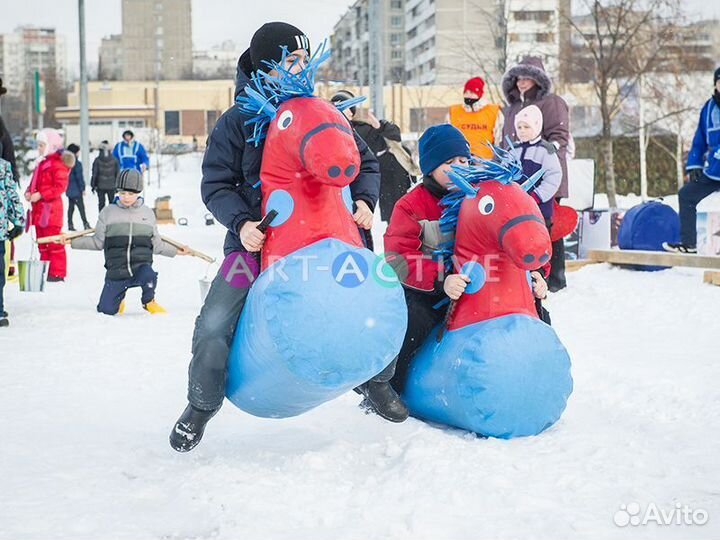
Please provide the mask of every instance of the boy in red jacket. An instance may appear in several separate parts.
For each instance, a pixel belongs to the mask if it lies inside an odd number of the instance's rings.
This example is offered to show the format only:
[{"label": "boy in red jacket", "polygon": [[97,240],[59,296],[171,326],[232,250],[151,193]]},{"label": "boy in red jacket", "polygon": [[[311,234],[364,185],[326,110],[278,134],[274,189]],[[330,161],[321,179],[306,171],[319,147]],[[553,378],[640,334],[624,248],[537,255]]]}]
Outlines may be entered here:
[{"label": "boy in red jacket", "polygon": [[[384,240],[387,261],[395,270],[402,281],[408,308],[408,327],[402,347],[396,360],[395,373],[391,382],[394,388],[401,393],[404,387],[410,362],[436,325],[444,319],[449,306],[447,299],[458,301],[470,280],[468,276],[452,273],[445,276],[443,261],[432,255],[445,243],[453,238],[441,232],[439,222],[443,209],[439,201],[447,194],[452,182],[448,175],[452,165],[468,166],[471,157],[469,143],[458,129],[448,124],[430,127],[419,139],[420,166],[423,176],[422,184],[412,190],[400,199],[394,208]],[[541,276],[534,271],[533,280],[534,295],[538,298],[545,297],[547,286]]]},{"label": "boy in red jacket", "polygon": [[459,274],[451,274],[444,278],[442,261],[433,256],[433,252],[451,238],[441,232],[439,222],[442,212],[440,201],[447,193],[452,183],[447,173],[452,165],[467,166],[471,156],[469,143],[458,129],[448,124],[430,127],[419,139],[420,168],[423,174],[422,184],[413,189],[401,198],[394,207],[384,241],[387,261],[396,271],[402,282],[408,307],[408,327],[402,347],[397,359],[396,371],[391,383],[399,391],[403,389],[410,361],[435,326],[443,320],[447,311],[448,303],[436,308],[438,303],[449,298],[458,299],[470,279]]}]

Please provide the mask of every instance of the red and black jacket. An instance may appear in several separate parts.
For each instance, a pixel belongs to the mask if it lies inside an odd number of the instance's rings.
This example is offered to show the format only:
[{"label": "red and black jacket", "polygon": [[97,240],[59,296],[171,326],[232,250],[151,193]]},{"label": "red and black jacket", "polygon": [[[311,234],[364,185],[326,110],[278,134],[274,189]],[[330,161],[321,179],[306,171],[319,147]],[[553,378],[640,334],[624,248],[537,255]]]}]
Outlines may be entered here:
[{"label": "red and black jacket", "polygon": [[444,263],[432,254],[445,242],[452,238],[440,232],[439,222],[443,209],[439,202],[447,192],[432,178],[425,176],[422,183],[403,196],[394,207],[388,228],[384,236],[386,259],[399,275],[404,286],[429,293],[442,293],[442,280],[439,275]]}]

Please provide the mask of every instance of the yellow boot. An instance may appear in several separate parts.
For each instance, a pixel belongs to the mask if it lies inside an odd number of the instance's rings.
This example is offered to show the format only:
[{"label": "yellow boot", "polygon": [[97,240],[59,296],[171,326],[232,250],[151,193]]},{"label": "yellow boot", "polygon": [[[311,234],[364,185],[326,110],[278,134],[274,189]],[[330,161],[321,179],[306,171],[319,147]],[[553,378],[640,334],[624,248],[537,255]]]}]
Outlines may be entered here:
[{"label": "yellow boot", "polygon": [[154,300],[153,300],[143,306],[145,310],[146,310],[152,314],[167,314],[167,310],[160,305]]},{"label": "yellow boot", "polygon": [[117,315],[122,315],[125,311],[125,300],[121,301],[118,311]]}]

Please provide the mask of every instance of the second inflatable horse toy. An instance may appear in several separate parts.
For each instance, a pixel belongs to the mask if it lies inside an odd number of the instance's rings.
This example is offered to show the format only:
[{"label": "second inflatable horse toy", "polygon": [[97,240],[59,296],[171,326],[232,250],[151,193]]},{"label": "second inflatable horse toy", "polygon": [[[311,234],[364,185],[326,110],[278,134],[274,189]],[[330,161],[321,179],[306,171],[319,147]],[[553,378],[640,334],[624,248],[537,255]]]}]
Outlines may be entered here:
[{"label": "second inflatable horse toy", "polygon": [[[245,412],[264,417],[285,417],[297,415],[350,390],[382,371],[399,352],[407,324],[407,313],[401,288],[388,286],[387,279],[394,272],[364,247],[351,213],[352,203],[348,187],[359,172],[360,158],[351,127],[341,112],[327,101],[313,96],[315,69],[330,55],[322,47],[312,58],[308,67],[297,75],[282,67],[286,58],[269,66],[280,74],[276,76],[257,71],[239,105],[253,116],[255,142],[265,137],[262,166],[260,173],[264,213],[277,212],[270,224],[262,253],[262,271],[251,289],[237,329],[230,356],[226,397]],[[343,105],[348,107],[358,103],[358,99]]]},{"label": "second inflatable horse toy", "polygon": [[538,319],[528,272],[544,265],[551,256],[551,240],[537,205],[526,192],[539,177],[539,173],[520,186],[521,171],[519,164],[506,152],[496,149],[501,158],[500,162],[485,161],[479,168],[454,167],[449,175],[457,188],[442,200],[446,208],[441,219],[442,232],[455,232],[455,240],[442,255],[471,280],[462,296],[450,309],[447,322],[435,330],[412,361],[403,396],[413,416],[469,430],[485,436],[508,438],[538,434],[557,421],[572,390],[569,356],[552,328]]}]

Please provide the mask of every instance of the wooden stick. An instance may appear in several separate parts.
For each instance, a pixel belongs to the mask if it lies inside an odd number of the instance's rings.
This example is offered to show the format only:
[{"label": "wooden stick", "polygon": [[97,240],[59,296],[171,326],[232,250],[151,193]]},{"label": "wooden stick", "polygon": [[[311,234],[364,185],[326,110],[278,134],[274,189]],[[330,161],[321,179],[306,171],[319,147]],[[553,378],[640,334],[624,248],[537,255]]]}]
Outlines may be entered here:
[{"label": "wooden stick", "polygon": [[188,247],[181,243],[165,236],[161,236],[161,239],[167,243],[179,249],[187,247],[190,255],[200,258],[204,260],[209,263],[214,263],[215,259],[206,254]]},{"label": "wooden stick", "polygon": [[39,244],[57,243],[59,241],[63,238],[72,239],[81,237],[89,235],[94,233],[96,229],[92,228],[81,231],[64,233],[59,235],[54,235],[37,238],[36,242]]}]

